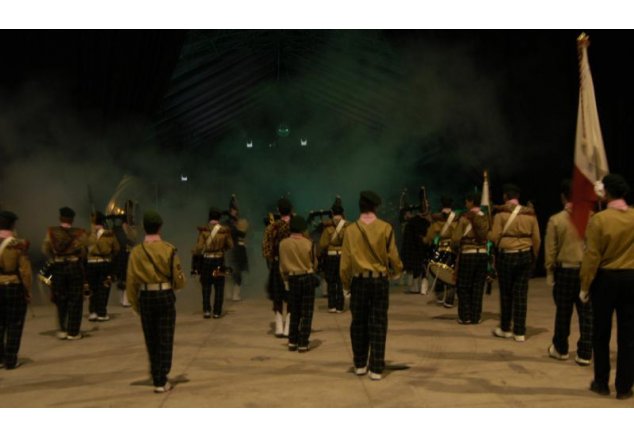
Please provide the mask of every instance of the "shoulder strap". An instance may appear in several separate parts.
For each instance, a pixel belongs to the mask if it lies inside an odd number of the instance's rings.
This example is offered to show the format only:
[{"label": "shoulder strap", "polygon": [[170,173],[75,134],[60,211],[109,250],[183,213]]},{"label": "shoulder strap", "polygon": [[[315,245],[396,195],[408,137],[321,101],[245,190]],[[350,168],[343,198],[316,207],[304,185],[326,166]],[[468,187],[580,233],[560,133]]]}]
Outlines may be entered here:
[{"label": "shoulder strap", "polygon": [[220,224],[216,224],[212,230],[206,242],[205,247],[207,251],[210,248],[213,241],[213,240],[219,231],[221,227]]},{"label": "shoulder strap", "polygon": [[171,274],[167,275],[160,270],[153,259],[150,254],[145,247],[144,244],[140,244],[147,257],[150,262],[157,273],[165,277],[171,282],[173,281],[173,273],[172,269],[173,265],[173,260],[175,251],[173,249],[170,256],[170,266],[169,270]]},{"label": "shoulder strap", "polygon": [[338,224],[331,238],[331,243],[334,242],[337,237],[341,231],[345,223],[345,220],[342,218]]},{"label": "shoulder strap", "polygon": [[386,263],[380,259],[376,252],[370,243],[366,233],[361,227],[358,222],[355,222],[356,225],[361,233],[364,240],[368,248],[373,256],[378,262],[386,267],[388,267]]},{"label": "shoulder strap", "polygon": [[446,232],[452,223],[455,217],[456,216],[455,211],[452,211],[448,217],[447,221],[446,221],[441,230],[440,234],[441,238]]},{"label": "shoulder strap", "polygon": [[507,232],[509,227],[514,220],[515,220],[521,209],[521,205],[517,205],[511,214],[505,225],[503,229],[502,234],[503,235]]},{"label": "shoulder strap", "polygon": [[2,244],[0,244],[0,259],[5,250],[15,239],[14,237],[8,237],[3,240]]}]

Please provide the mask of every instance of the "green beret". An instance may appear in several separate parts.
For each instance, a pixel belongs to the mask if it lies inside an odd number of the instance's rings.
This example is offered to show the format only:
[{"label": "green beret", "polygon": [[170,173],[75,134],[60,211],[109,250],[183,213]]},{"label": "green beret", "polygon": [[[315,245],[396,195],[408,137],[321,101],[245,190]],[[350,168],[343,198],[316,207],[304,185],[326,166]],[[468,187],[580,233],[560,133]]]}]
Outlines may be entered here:
[{"label": "green beret", "polygon": [[607,174],[602,180],[604,185],[605,191],[615,198],[622,198],[628,193],[630,189],[628,184],[626,180],[621,175],[617,174]]},{"label": "green beret", "polygon": [[380,205],[381,203],[381,199],[375,192],[371,191],[362,191],[360,194],[360,201],[363,202],[370,204],[376,207]]},{"label": "green beret", "polygon": [[143,222],[144,228],[150,228],[160,226],[164,223],[160,215],[156,211],[152,210],[144,211]]},{"label": "green beret", "polygon": [[300,233],[304,232],[307,228],[307,224],[305,219],[301,216],[299,215],[295,215],[297,216],[292,217],[290,221],[290,228],[291,232],[296,233]]},{"label": "green beret", "polygon": [[208,218],[209,221],[214,220],[219,220],[222,214],[222,213],[219,208],[214,207],[212,207],[209,209]]},{"label": "green beret", "polygon": [[15,222],[18,218],[16,214],[12,212],[8,211],[4,211],[0,212],[0,229],[7,230],[8,230],[12,229],[15,223]]},{"label": "green beret", "polygon": [[342,215],[344,212],[341,199],[340,197],[337,197],[331,208],[333,214],[336,215]]}]

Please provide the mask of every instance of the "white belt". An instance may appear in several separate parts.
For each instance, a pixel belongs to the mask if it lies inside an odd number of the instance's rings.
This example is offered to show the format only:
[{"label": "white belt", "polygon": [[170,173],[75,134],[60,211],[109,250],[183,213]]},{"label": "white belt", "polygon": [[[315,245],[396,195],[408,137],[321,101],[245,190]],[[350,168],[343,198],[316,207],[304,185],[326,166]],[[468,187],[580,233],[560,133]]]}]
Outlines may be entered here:
[{"label": "white belt", "polygon": [[387,273],[379,272],[367,271],[363,272],[355,275],[354,277],[361,278],[385,278],[387,277]]},{"label": "white belt", "polygon": [[141,284],[140,289],[142,291],[155,291],[168,290],[172,289],[172,287],[171,283],[167,282],[163,283],[143,284]]},{"label": "white belt", "polygon": [[79,261],[79,257],[75,256],[71,256],[69,257],[54,257],[54,262],[77,262]]},{"label": "white belt", "polygon": [[466,249],[461,251],[461,254],[475,254],[482,253],[484,254],[488,251],[485,249]]},{"label": "white belt", "polygon": [[565,263],[563,262],[558,264],[560,268],[570,269],[571,268],[580,268],[581,264],[582,263]]},{"label": "white belt", "polygon": [[89,263],[97,263],[110,262],[110,259],[108,258],[96,257],[89,257],[87,261]]},{"label": "white belt", "polygon": [[504,254],[509,254],[522,253],[527,252],[531,250],[530,246],[529,248],[522,249],[510,250],[500,249],[500,252]]},{"label": "white belt", "polygon": [[203,254],[203,257],[209,259],[218,259],[223,258],[224,254],[221,252],[217,253],[207,253]]},{"label": "white belt", "polygon": [[341,251],[339,250],[329,250],[327,253],[327,255],[332,256],[337,255],[341,255]]},{"label": "white belt", "polygon": [[302,275],[311,274],[315,272],[311,269],[307,271],[294,272],[290,272],[289,271],[288,276],[298,276]]},{"label": "white belt", "polygon": [[240,246],[245,246],[245,242],[243,242],[239,241],[238,244]]}]

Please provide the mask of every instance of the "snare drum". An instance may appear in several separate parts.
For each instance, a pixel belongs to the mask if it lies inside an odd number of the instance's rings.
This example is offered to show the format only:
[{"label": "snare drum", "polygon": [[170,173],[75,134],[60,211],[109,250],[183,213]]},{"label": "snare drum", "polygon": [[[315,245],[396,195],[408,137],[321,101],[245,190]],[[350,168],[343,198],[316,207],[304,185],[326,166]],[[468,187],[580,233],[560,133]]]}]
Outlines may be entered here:
[{"label": "snare drum", "polygon": [[457,256],[448,246],[443,248],[439,248],[435,250],[428,264],[429,271],[439,280],[449,285],[455,285],[454,275]]}]

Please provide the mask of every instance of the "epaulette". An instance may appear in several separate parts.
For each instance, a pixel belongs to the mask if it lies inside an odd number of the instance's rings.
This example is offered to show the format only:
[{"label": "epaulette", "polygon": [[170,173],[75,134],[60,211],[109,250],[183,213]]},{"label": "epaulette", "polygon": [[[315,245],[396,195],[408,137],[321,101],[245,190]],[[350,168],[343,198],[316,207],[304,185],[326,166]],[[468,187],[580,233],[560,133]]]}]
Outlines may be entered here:
[{"label": "epaulette", "polygon": [[30,242],[26,240],[22,239],[16,239],[10,244],[9,248],[15,249],[27,252],[30,246]]}]

